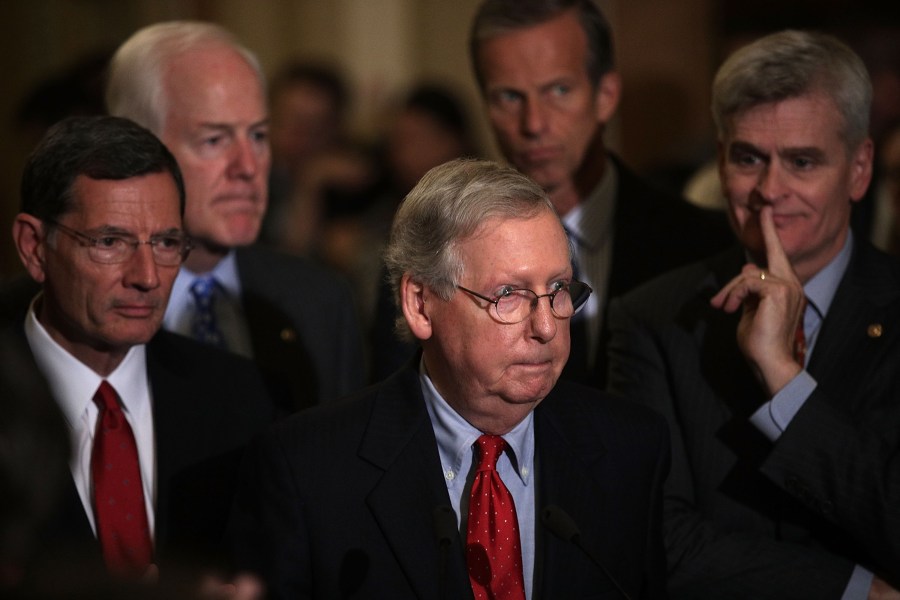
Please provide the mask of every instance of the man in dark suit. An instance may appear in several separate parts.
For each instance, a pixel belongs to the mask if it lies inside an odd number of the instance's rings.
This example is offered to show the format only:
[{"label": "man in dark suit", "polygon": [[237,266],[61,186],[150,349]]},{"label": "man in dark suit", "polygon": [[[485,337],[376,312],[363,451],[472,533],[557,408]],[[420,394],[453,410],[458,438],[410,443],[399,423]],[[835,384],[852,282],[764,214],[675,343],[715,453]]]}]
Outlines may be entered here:
[{"label": "man in dark suit", "polygon": [[[668,465],[667,433],[658,416],[632,404],[615,401],[594,389],[557,381],[569,352],[569,319],[584,303],[591,290],[573,277],[565,230],[543,190],[517,171],[488,162],[458,160],[432,169],[406,198],[395,219],[386,261],[407,334],[421,341],[422,353],[394,376],[342,403],[313,409],[286,420],[256,448],[246,465],[229,535],[239,566],[260,573],[273,597],[462,598],[473,597],[520,598],[547,597],[659,598],[663,592],[664,564],[660,534],[660,490]],[[500,508],[486,509],[481,485],[486,475],[492,476]],[[507,511],[506,522],[475,526],[486,512]],[[493,444],[495,465],[486,464],[484,446]]]},{"label": "man in dark suit", "polygon": [[611,309],[610,382],[612,388],[665,414],[673,435],[673,466],[665,492],[666,536],[672,596],[695,598],[877,598],[900,584],[900,474],[894,461],[900,447],[900,405],[898,399],[900,343],[900,266],[849,231],[851,206],[864,195],[871,178],[873,149],[867,130],[872,87],[860,58],[834,37],[787,30],[767,36],[733,54],[718,71],[713,88],[713,112],[719,136],[719,168],[731,220],[742,247],[666,275],[616,301]]},{"label": "man in dark suit", "polygon": [[111,61],[107,95],[109,113],[133,119],[157,134],[175,156],[184,174],[187,196],[185,227],[195,246],[176,279],[164,323],[166,329],[188,335],[254,359],[263,370],[277,375],[290,386],[294,400],[290,409],[298,409],[348,393],[363,385],[365,374],[362,340],[349,286],[325,268],[308,260],[281,255],[255,245],[267,204],[267,185],[271,161],[264,76],[254,55],[217,24],[195,22],[156,23],[137,32],[119,48]]},{"label": "man in dark suit", "polygon": [[[602,388],[605,382],[607,333],[604,325],[608,300],[670,269],[704,257],[734,243],[723,215],[699,209],[677,196],[652,188],[605,147],[603,136],[606,125],[615,114],[621,94],[621,79],[614,66],[612,33],[609,24],[592,0],[485,0],[477,12],[470,32],[470,56],[494,134],[504,158],[547,190],[574,246],[577,274],[595,290],[581,316],[572,323],[572,353],[562,377]],[[389,329],[382,326],[377,348]]]},{"label": "man in dark suit", "polygon": [[[4,331],[16,331],[27,340],[28,360],[43,377],[67,424],[72,443],[71,475],[62,493],[55,516],[48,517],[40,535],[40,555],[52,565],[50,575],[68,572],[64,564],[103,563],[114,574],[135,577],[154,572],[169,559],[203,560],[200,553],[218,548],[233,493],[233,474],[245,443],[274,419],[274,410],[259,372],[250,361],[159,330],[171,285],[191,245],[180,224],[185,192],[176,160],[152,133],[130,121],[114,117],[69,118],[51,129],[25,165],[22,187],[22,211],[15,219],[13,234],[18,253],[30,276],[42,286],[38,296],[14,301],[4,291]],[[114,473],[112,485],[103,472]],[[128,489],[112,488],[119,481]]]}]

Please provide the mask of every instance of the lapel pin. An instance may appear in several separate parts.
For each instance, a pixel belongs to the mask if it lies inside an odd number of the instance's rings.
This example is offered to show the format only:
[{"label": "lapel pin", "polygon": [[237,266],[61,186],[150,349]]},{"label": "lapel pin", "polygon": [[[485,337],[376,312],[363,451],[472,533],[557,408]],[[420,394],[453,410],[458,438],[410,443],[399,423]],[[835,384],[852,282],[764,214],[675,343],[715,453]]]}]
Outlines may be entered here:
[{"label": "lapel pin", "polygon": [[[291,343],[295,341],[297,337],[297,334],[295,330],[291,328],[285,328],[281,330],[280,335],[281,340],[287,343]],[[870,329],[871,332],[871,326]]]},{"label": "lapel pin", "polygon": [[871,338],[880,338],[883,332],[883,328],[882,324],[878,323],[873,323],[868,326],[867,331],[867,335]]}]

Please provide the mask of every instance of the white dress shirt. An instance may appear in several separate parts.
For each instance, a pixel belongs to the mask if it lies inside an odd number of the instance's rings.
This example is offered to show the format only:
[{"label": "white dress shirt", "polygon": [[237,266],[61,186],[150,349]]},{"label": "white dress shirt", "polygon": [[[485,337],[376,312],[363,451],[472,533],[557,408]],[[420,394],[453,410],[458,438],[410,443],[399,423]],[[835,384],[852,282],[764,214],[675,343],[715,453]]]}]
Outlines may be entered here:
[{"label": "white dress shirt", "polygon": [[[96,525],[93,507],[93,488],[91,474],[91,455],[99,410],[92,400],[103,378],[73,356],[53,339],[36,317],[33,301],[26,318],[25,327],[26,338],[39,368],[45,377],[55,400],[62,410],[71,435],[72,449],[70,467],[75,485],[92,529],[96,536]],[[145,504],[151,537],[154,533],[156,484],[155,445],[151,393],[146,368],[146,349],[143,344],[131,348],[119,366],[105,378],[119,394],[124,414],[134,433],[139,460]]]}]

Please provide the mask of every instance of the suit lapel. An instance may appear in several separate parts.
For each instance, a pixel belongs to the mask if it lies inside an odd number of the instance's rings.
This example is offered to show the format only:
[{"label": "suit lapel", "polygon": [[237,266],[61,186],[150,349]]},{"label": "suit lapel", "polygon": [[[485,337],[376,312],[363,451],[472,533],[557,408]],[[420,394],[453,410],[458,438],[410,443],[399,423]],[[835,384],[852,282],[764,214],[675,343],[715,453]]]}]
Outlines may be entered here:
[{"label": "suit lapel", "polygon": [[[821,329],[808,365],[809,371],[823,386],[833,398],[848,398],[857,396],[860,383],[869,366],[877,362],[876,358],[883,348],[889,347],[898,334],[898,318],[896,308],[900,286],[887,258],[881,256],[864,243],[858,243],[848,270],[838,289]],[[858,372],[861,376],[847,377],[847,373]]]},{"label": "suit lapel", "polygon": [[541,524],[540,515],[544,508],[554,505],[564,510],[578,525],[590,523],[596,526],[601,540],[616,525],[610,520],[614,517],[606,509],[606,490],[590,473],[589,466],[607,454],[603,443],[594,435],[589,438],[580,434],[584,428],[578,426],[578,415],[569,414],[562,410],[564,405],[554,401],[558,393],[555,389],[535,410],[536,477],[538,484],[536,503],[536,547],[534,593],[536,598],[577,597],[577,590],[571,590],[572,578],[562,552],[570,543],[558,539]]},{"label": "suit lapel", "polygon": [[[433,513],[436,506],[450,506],[449,494],[440,475],[441,468],[436,442],[420,389],[417,372],[407,367],[384,386],[376,402],[359,452],[360,457],[385,473],[369,493],[367,503],[418,598],[439,598],[439,567],[441,561],[433,529]],[[450,547],[447,557],[447,577],[442,594],[447,598],[464,598],[471,594],[464,565],[461,541],[457,539]]]}]

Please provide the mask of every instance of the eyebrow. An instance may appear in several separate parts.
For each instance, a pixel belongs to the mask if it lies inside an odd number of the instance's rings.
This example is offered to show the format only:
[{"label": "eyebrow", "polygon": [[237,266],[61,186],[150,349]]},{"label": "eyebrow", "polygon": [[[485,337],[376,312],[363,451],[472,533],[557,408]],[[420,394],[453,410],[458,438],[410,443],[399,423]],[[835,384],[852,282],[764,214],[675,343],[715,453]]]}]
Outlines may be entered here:
[{"label": "eyebrow", "polygon": [[[200,128],[224,131],[232,131],[239,128],[238,126],[232,123],[210,122],[201,122],[199,125]],[[249,129],[254,129],[259,127],[268,126],[270,121],[269,117],[265,117],[265,118],[253,123],[248,126]]]},{"label": "eyebrow", "polygon": [[[94,236],[111,235],[125,236],[137,238],[138,236],[133,232],[127,229],[121,227],[110,225],[103,225],[96,228],[86,230],[86,233]],[[185,235],[183,231],[176,227],[171,227],[161,231],[151,232],[151,237],[178,235]]]}]

